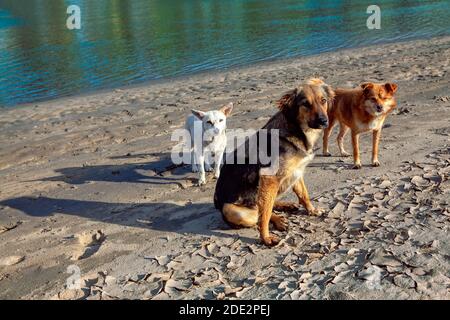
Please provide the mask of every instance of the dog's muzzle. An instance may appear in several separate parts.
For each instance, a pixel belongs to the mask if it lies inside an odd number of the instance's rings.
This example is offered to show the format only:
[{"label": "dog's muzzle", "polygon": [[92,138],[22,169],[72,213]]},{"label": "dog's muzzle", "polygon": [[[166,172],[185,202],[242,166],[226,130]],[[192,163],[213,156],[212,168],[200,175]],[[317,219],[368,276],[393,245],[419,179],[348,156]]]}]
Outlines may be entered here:
[{"label": "dog's muzzle", "polygon": [[321,116],[319,117],[317,117],[309,126],[314,129],[323,129],[327,128],[329,124],[328,119],[327,117]]}]

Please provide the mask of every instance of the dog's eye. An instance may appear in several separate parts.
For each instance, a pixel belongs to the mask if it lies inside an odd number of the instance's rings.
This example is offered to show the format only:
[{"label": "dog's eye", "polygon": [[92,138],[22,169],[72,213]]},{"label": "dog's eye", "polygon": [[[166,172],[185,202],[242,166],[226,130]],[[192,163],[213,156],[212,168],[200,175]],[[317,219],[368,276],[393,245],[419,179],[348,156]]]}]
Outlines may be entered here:
[{"label": "dog's eye", "polygon": [[303,107],[304,106],[309,109],[313,106],[307,101],[306,101],[303,103]]},{"label": "dog's eye", "polygon": [[207,121],[207,124],[212,125],[213,125],[213,122],[211,121]]},{"label": "dog's eye", "polygon": [[377,102],[377,99],[374,97],[370,99],[374,102]]},{"label": "dog's eye", "polygon": [[223,122],[223,119],[220,119],[219,122]]},{"label": "dog's eye", "polygon": [[324,98],[322,98],[321,103],[324,104],[328,101]]}]

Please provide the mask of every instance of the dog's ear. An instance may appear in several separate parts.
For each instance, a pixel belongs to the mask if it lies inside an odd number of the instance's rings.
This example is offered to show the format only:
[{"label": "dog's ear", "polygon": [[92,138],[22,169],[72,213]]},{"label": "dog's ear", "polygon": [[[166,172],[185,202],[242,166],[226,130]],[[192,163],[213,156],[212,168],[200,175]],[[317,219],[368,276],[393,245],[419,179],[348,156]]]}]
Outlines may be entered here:
[{"label": "dog's ear", "polygon": [[193,112],[191,113],[199,119],[202,120],[205,115],[205,112],[199,111],[194,109],[190,111]]},{"label": "dog's ear", "polygon": [[333,102],[335,95],[335,93],[331,86],[328,85],[324,83],[322,86],[327,96],[328,103],[331,104]]},{"label": "dog's ear", "polygon": [[298,89],[296,88],[294,89],[289,91],[285,93],[277,103],[278,104],[278,108],[282,111],[286,110],[291,107],[293,103],[297,97],[298,93]]},{"label": "dog's ear", "polygon": [[360,84],[360,86],[363,90],[365,94],[367,94],[371,88],[372,89],[374,86],[374,84],[370,82],[368,82]]},{"label": "dog's ear", "polygon": [[331,87],[322,80],[318,78],[312,78],[307,81],[308,86],[309,85],[312,85],[321,87],[327,96],[327,100],[332,101],[334,98],[335,94]]},{"label": "dog's ear", "polygon": [[224,113],[227,118],[231,113],[233,109],[233,104],[231,101],[230,103],[220,109],[221,112]]},{"label": "dog's ear", "polygon": [[309,85],[313,85],[320,86],[325,85],[324,81],[318,78],[310,78],[309,80],[308,78],[307,84]]},{"label": "dog's ear", "polygon": [[387,83],[384,85],[386,90],[387,90],[387,92],[395,93],[397,91],[398,87],[398,85],[394,83]]},{"label": "dog's ear", "polygon": [[368,82],[360,84],[360,86],[363,90],[370,89],[374,87],[374,84],[370,82]]}]

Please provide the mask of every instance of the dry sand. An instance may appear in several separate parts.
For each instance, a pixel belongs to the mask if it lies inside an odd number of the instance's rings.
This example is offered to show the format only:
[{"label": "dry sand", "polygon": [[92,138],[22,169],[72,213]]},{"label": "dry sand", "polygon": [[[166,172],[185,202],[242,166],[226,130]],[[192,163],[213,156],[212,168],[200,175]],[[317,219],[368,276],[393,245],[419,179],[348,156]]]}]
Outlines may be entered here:
[{"label": "dry sand", "polygon": [[[449,298],[449,242],[450,80],[450,37],[369,47],[258,65],[224,72],[203,74],[171,81],[62,99],[0,112],[0,299],[44,299],[190,298],[225,299],[239,298],[302,299],[420,299]],[[193,187],[194,175],[185,167],[173,167],[168,155],[174,143],[169,140],[172,131],[183,126],[184,119],[191,108],[211,110],[233,100],[236,109],[228,124],[229,128],[260,128],[275,111],[274,101],[284,92],[308,77],[320,75],[333,86],[353,86],[363,81],[394,81],[399,84],[398,109],[388,119],[382,134],[379,169],[370,167],[370,134],[361,138],[363,170],[351,170],[351,158],[317,157],[307,171],[306,181],[315,204],[327,210],[323,218],[310,217],[302,212],[289,216],[290,230],[281,235],[285,240],[275,249],[260,245],[256,229],[230,230],[212,204],[214,181],[210,175],[205,187]],[[81,290],[71,290],[66,287],[67,269],[72,264],[81,268]],[[337,155],[336,128],[332,138],[331,152]]]}]

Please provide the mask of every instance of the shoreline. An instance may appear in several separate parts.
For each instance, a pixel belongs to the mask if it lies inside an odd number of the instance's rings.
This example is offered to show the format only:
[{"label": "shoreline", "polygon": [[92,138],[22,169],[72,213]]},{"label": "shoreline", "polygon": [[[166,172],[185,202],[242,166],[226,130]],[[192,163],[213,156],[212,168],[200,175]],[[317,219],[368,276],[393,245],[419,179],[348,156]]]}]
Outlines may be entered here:
[{"label": "shoreline", "polygon": [[5,106],[0,108],[0,113],[9,110],[14,110],[18,108],[31,108],[37,105],[46,104],[63,100],[78,98],[94,97],[98,95],[111,93],[117,90],[127,90],[140,89],[168,84],[174,82],[180,82],[197,78],[200,79],[206,77],[219,77],[228,73],[245,72],[254,68],[276,66],[281,64],[300,63],[304,60],[307,61],[310,59],[324,58],[328,56],[333,56],[337,54],[352,54],[361,49],[368,50],[372,48],[388,47],[394,45],[412,45],[413,43],[422,44],[435,41],[445,41],[450,39],[450,35],[446,35],[429,38],[423,38],[411,39],[389,42],[384,42],[380,44],[365,45],[348,48],[343,48],[332,51],[327,51],[320,53],[311,55],[299,56],[287,58],[272,59],[248,64],[238,65],[230,67],[225,67],[220,69],[200,71],[191,74],[167,77],[158,79],[148,80],[143,80],[137,83],[126,85],[109,87],[107,88],[88,90],[76,94],[60,96],[28,103],[11,106]]}]

